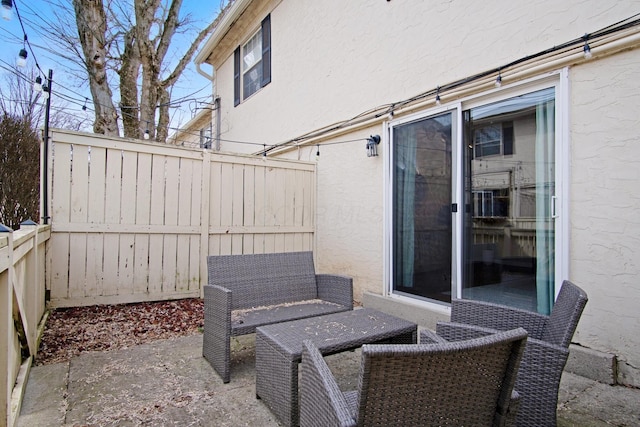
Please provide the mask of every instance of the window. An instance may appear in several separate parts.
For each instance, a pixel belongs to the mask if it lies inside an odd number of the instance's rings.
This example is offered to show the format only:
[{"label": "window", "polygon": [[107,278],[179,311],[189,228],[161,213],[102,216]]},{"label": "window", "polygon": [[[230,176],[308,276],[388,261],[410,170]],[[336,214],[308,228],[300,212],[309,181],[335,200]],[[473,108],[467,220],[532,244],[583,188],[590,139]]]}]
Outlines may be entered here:
[{"label": "window", "polygon": [[210,125],[207,125],[207,126],[201,129],[200,129],[199,133],[200,137],[199,140],[200,144],[200,148],[203,148],[210,149],[212,140],[211,135],[212,137],[212,131]]},{"label": "window", "polygon": [[473,132],[474,154],[475,158],[495,155],[509,155],[513,154],[513,126],[512,122],[501,122],[503,123],[491,124],[475,128]]},{"label": "window", "polygon": [[498,190],[487,190],[473,191],[473,201],[474,211],[473,213],[475,218],[508,217],[509,207],[509,189],[500,189]]},{"label": "window", "polygon": [[246,99],[266,85],[271,82],[271,37],[270,14],[262,22],[259,30],[243,45],[237,47],[234,53],[234,106],[239,105],[241,101]]}]

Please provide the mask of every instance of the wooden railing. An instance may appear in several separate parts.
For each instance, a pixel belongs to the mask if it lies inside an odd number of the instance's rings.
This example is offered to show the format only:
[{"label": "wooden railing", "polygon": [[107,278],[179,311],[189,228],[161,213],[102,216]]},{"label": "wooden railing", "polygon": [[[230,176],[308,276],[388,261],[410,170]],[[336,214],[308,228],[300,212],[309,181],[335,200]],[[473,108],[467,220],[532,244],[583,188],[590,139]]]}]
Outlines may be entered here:
[{"label": "wooden railing", "polygon": [[0,344],[0,425],[13,426],[18,417],[27,376],[38,347],[39,327],[42,323],[45,306],[45,242],[50,238],[50,226],[23,225],[20,230],[13,232],[4,228],[0,229],[0,336],[3,340]]}]

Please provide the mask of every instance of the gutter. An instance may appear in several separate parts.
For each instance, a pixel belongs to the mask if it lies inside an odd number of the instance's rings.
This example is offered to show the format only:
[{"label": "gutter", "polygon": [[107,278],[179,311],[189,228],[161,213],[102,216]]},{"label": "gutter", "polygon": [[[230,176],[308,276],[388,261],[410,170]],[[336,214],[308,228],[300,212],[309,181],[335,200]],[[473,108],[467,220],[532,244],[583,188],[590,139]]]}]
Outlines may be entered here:
[{"label": "gutter", "polygon": [[254,0],[236,0],[234,3],[222,19],[220,23],[214,32],[207,41],[194,60],[199,73],[204,73],[199,70],[199,65],[205,62],[209,55],[237,20],[252,2]]}]

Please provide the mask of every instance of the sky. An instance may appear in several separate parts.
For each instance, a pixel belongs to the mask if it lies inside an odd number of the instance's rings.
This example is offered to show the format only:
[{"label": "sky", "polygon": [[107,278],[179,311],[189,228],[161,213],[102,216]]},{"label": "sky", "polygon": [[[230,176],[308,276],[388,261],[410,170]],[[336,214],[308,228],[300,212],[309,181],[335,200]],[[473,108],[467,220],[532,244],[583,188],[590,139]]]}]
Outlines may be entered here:
[{"label": "sky", "polygon": [[[6,85],[6,78],[16,78],[13,69],[20,50],[24,45],[24,34],[26,34],[31,49],[27,46],[27,67],[19,70],[25,72],[37,62],[43,72],[43,80],[48,74],[49,70],[53,70],[51,106],[52,113],[72,114],[80,118],[86,118],[86,131],[90,132],[93,121],[93,110],[90,93],[86,84],[82,84],[79,78],[72,72],[73,66],[70,60],[64,57],[68,54],[55,49],[43,35],[47,33],[47,21],[55,18],[56,3],[71,4],[71,0],[13,0],[14,6],[10,20],[0,19],[0,86]],[[191,61],[182,77],[174,87],[172,100],[182,100],[179,107],[171,110],[172,118],[171,128],[176,128],[183,125],[197,113],[202,105],[196,101],[202,101],[211,96],[211,83],[197,72],[195,65]],[[220,7],[220,0],[184,0],[180,13],[181,17],[189,13],[198,32],[214,19]],[[187,46],[188,38],[177,34],[177,40],[176,46]],[[117,94],[113,99],[116,105],[120,98]],[[191,38],[195,38],[195,33],[191,33]],[[112,85],[112,89],[118,85]],[[169,134],[174,132],[170,129]]]}]

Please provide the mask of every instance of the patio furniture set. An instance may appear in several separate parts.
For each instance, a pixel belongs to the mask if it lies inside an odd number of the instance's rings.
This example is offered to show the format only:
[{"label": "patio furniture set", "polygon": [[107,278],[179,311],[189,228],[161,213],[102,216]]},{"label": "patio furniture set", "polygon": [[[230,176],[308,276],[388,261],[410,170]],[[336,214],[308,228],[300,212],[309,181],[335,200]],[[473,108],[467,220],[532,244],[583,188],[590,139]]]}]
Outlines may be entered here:
[{"label": "patio furniture set", "polygon": [[[256,333],[256,394],[285,426],[440,425],[552,426],[556,424],[557,397],[560,378],[568,356],[568,347],[587,299],[585,292],[569,281],[564,282],[550,316],[483,302],[453,299],[450,322],[438,322],[436,331],[422,330],[417,345],[417,324],[368,308],[353,310],[352,280],[344,276],[315,274],[312,252],[215,256],[208,257],[209,279],[204,291],[205,318],[203,354],[225,383],[230,382],[230,340],[232,336]],[[360,347],[362,351],[357,391],[341,391],[322,356]]]}]

